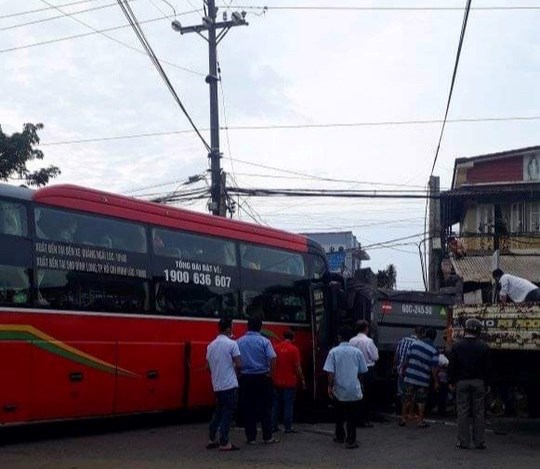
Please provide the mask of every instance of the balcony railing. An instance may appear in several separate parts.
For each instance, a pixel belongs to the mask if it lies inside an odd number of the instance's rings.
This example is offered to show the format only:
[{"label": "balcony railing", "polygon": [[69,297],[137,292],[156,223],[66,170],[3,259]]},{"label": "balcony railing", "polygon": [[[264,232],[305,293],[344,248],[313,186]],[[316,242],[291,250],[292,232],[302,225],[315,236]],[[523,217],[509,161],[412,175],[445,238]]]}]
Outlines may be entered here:
[{"label": "balcony railing", "polygon": [[540,255],[540,233],[515,233],[513,234],[500,235],[490,234],[465,234],[459,238],[465,243],[467,253],[492,253],[497,247],[497,240],[499,250],[502,254],[507,253],[532,252],[537,251]]}]

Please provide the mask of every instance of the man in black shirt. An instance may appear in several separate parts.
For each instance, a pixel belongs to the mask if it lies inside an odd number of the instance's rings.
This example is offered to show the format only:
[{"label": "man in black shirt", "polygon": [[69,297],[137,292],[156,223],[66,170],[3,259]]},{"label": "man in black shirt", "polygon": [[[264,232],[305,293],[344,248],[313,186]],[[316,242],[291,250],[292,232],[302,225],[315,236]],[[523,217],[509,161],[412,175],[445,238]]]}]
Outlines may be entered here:
[{"label": "man in black shirt", "polygon": [[491,377],[491,368],[490,351],[487,345],[479,339],[482,327],[480,320],[471,318],[466,321],[464,339],[456,343],[451,350],[448,372],[449,383],[456,388],[456,394],[458,421],[458,440],[457,447],[461,449],[469,449],[471,440],[471,423],[472,425],[472,442],[477,449],[485,449],[485,401],[486,385]]}]

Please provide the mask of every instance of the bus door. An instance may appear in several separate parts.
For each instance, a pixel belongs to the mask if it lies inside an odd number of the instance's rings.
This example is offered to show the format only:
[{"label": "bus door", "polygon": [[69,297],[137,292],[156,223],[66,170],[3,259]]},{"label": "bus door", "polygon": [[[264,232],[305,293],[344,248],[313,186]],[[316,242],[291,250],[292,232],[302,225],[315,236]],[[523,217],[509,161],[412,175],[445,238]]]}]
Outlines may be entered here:
[{"label": "bus door", "polygon": [[326,387],[324,383],[325,378],[323,371],[324,362],[328,352],[332,345],[333,314],[332,295],[331,288],[328,284],[318,283],[312,283],[310,287],[311,313],[311,328],[313,348],[312,349],[312,396],[314,400],[324,399]]}]

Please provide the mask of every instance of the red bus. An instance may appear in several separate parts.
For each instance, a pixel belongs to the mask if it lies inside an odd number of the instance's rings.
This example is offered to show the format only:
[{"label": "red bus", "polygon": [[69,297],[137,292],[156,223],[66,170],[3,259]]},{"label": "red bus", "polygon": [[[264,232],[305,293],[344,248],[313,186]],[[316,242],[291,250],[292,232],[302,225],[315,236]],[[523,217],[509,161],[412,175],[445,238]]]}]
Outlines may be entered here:
[{"label": "red bus", "polygon": [[213,396],[205,363],[206,346],[216,335],[216,323],[221,316],[235,319],[235,335],[242,335],[250,314],[263,314],[265,333],[273,340],[279,340],[287,327],[295,330],[305,369],[312,382],[313,392],[320,360],[317,355],[325,323],[325,282],[328,272],[323,250],[307,238],[277,230],[70,185],[51,186],[36,191],[0,184],[0,424],[161,411],[212,405]]}]

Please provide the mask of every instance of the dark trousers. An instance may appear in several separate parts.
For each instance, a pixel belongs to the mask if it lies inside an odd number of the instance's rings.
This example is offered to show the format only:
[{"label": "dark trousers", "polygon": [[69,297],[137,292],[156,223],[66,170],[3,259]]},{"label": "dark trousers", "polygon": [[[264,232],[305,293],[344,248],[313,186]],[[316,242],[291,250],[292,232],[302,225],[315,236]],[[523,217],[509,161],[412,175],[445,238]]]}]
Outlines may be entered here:
[{"label": "dark trousers", "polygon": [[229,442],[229,432],[234,413],[237,407],[238,389],[234,388],[229,390],[215,392],[217,403],[214,414],[209,426],[209,439],[215,442],[218,429],[220,434],[219,441],[220,445],[225,447]]},{"label": "dark trousers", "polygon": [[333,402],[335,410],[336,427],[335,428],[335,436],[337,440],[344,441],[348,444],[352,444],[356,443],[356,421],[358,417],[359,406],[361,401],[344,401],[334,400]]},{"label": "dark trousers", "polygon": [[244,420],[245,434],[248,442],[255,441],[257,436],[257,421],[260,420],[263,434],[263,440],[270,440],[272,437],[272,420],[271,416],[272,410],[272,380],[265,374],[260,374],[256,375],[241,375],[240,379],[241,403]]},{"label": "dark trousers", "polygon": [[472,428],[472,436],[473,444],[478,447],[485,443],[485,387],[483,381],[479,379],[461,380],[457,382],[456,391],[457,414],[458,432],[458,443],[464,446],[470,446],[471,434],[471,426]]},{"label": "dark trousers", "polygon": [[372,420],[373,416],[373,399],[375,379],[375,374],[374,367],[368,367],[368,371],[361,376],[362,387],[363,391],[363,397],[360,403],[359,420],[358,422],[360,426],[364,425]]},{"label": "dark trousers", "polygon": [[537,289],[533,290],[527,294],[524,301],[527,302],[540,302],[540,288],[535,288]]},{"label": "dark trousers", "polygon": [[293,413],[294,403],[296,392],[296,388],[281,388],[275,387],[273,395],[272,416],[272,426],[274,430],[278,427],[281,411],[283,408],[283,423],[286,431],[292,429]]},{"label": "dark trousers", "polygon": [[446,417],[447,413],[447,407],[448,393],[449,387],[448,383],[442,382],[439,385],[439,389],[437,395],[437,409],[439,417]]}]

